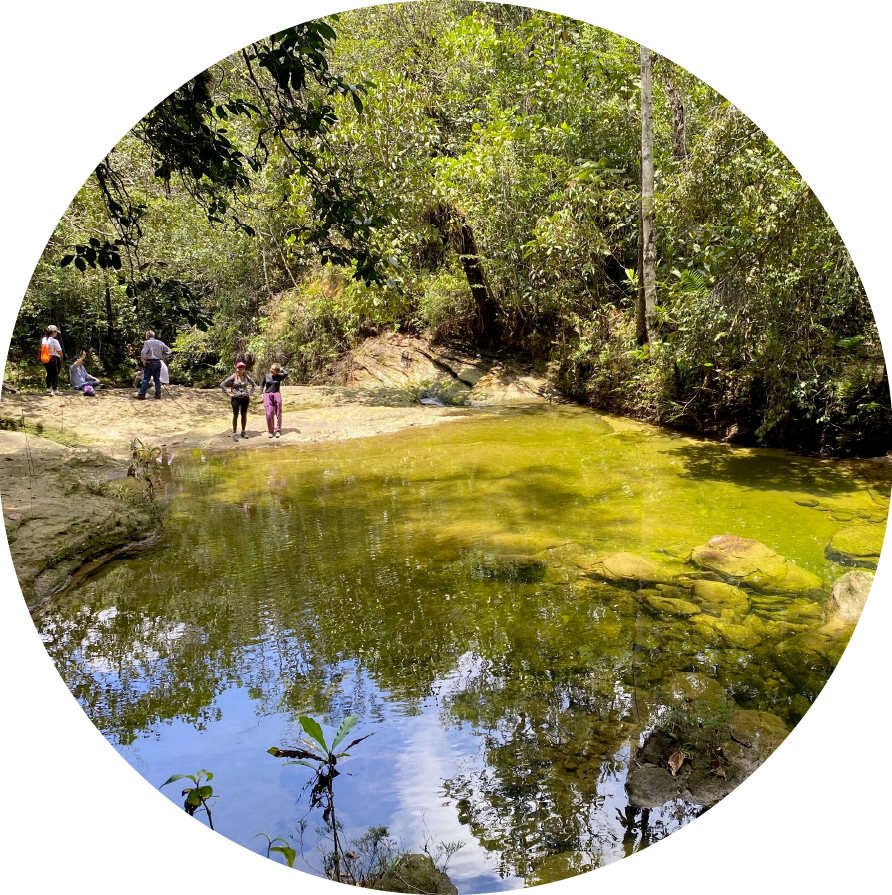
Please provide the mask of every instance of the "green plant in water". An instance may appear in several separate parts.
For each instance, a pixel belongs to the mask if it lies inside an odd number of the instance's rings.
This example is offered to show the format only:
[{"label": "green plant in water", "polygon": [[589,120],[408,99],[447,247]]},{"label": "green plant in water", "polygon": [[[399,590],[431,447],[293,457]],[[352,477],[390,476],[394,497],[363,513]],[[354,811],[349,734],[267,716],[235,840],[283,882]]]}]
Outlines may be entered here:
[{"label": "green plant in water", "polygon": [[[289,846],[287,840],[280,837],[272,838],[266,833],[259,833],[253,838],[257,838],[262,836],[266,838],[268,843],[267,850],[267,858],[270,858],[272,851],[283,855],[289,868],[293,868],[297,853],[295,849]],[[280,846],[274,843],[282,843]]]},{"label": "green plant in water", "polygon": [[[213,796],[213,790],[209,783],[213,778],[214,774],[201,768],[195,775],[174,774],[159,787],[159,789],[178,780],[187,779],[192,781],[194,785],[183,789],[181,795],[185,796],[184,809],[189,816],[193,816],[197,810],[205,810],[207,814],[210,828],[214,830],[211,811],[208,802]],[[206,781],[202,785],[202,780]]]},{"label": "green plant in water", "polygon": [[321,807],[323,811],[323,821],[331,834],[333,845],[332,852],[326,855],[326,875],[338,882],[342,882],[342,871],[344,851],[341,844],[335,806],[334,780],[340,773],[336,767],[339,760],[349,756],[349,750],[373,734],[369,734],[354,740],[340,752],[335,751],[359,721],[359,714],[354,714],[345,718],[335,734],[330,746],[326,742],[321,726],[314,718],[300,715],[299,721],[306,736],[300,740],[308,749],[282,749],[274,746],[267,751],[273,756],[291,759],[284,765],[303,765],[314,770],[310,800],[310,808]]},{"label": "green plant in water", "polygon": [[662,692],[658,696],[662,704],[654,725],[655,730],[664,732],[689,757],[700,756],[714,762],[720,759],[721,744],[729,738],[729,723],[735,707],[726,700],[711,700],[704,698],[689,700]]},{"label": "green plant in water", "polygon": [[129,444],[130,458],[130,464],[128,468],[128,475],[144,486],[143,495],[149,501],[155,501],[156,492],[160,485],[160,476],[157,470],[157,460],[161,455],[161,447],[148,447],[139,438],[134,438]]}]

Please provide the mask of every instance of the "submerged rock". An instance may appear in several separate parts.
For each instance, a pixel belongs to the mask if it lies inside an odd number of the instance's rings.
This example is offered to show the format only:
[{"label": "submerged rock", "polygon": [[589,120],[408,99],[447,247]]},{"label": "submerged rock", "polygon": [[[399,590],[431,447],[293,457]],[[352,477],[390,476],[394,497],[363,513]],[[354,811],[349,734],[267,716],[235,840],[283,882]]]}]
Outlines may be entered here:
[{"label": "submerged rock", "polygon": [[874,577],[873,572],[858,570],[843,574],[834,584],[827,602],[827,610],[828,620],[835,619],[847,624],[857,624],[873,583]]},{"label": "submerged rock", "polygon": [[667,614],[675,616],[684,617],[692,616],[700,613],[700,607],[695,604],[684,600],[665,597],[661,595],[655,596],[648,594],[645,598],[646,604],[654,611],[661,614]]},{"label": "submerged rock", "polygon": [[637,588],[647,584],[675,584],[687,569],[682,564],[666,559],[654,559],[631,553],[621,552],[609,556],[596,562],[585,571],[587,575],[609,581],[620,586]]},{"label": "submerged rock", "polygon": [[723,611],[730,610],[742,616],[749,611],[750,605],[748,596],[742,589],[725,583],[701,580],[693,583],[692,592],[693,598],[703,607],[704,611],[720,616]]},{"label": "submerged rock", "polygon": [[543,578],[547,569],[547,562],[540,557],[526,554],[492,554],[483,556],[477,556],[474,560],[474,570],[481,577],[521,581],[537,581]]},{"label": "submerged rock", "polygon": [[691,672],[678,672],[668,680],[666,688],[671,696],[677,699],[683,698],[690,701],[698,699],[717,700],[723,698],[725,692],[721,685],[714,679],[702,674]]},{"label": "submerged rock", "polygon": [[741,584],[763,593],[817,595],[822,589],[821,579],[756,540],[731,535],[713,537],[708,543],[694,548],[692,552],[692,563],[718,573],[727,581]]},{"label": "submerged rock", "polygon": [[854,626],[835,619],[825,624],[787,639],[778,644],[775,649],[776,658],[783,672],[790,680],[816,694],[822,689],[827,679],[835,668],[849,640]]},{"label": "submerged rock", "polygon": [[748,776],[764,762],[784,740],[789,732],[782,719],[770,713],[748,710],[735,712],[729,723],[730,740],[722,744],[722,753],[730,766],[742,776]]},{"label": "submerged rock", "polygon": [[881,552],[885,530],[885,526],[866,523],[857,523],[844,527],[834,534],[825,549],[825,556],[832,561],[842,564],[868,569],[876,569]]}]

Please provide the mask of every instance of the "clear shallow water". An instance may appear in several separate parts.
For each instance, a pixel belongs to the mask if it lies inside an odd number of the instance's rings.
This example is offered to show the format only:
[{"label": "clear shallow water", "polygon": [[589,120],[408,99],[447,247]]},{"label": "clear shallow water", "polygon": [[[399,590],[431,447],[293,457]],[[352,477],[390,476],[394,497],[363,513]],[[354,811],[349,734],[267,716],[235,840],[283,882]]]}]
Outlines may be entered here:
[{"label": "clear shallow water", "polygon": [[[632,689],[657,689],[676,672],[696,671],[716,678],[741,707],[769,710],[793,725],[814,694],[800,691],[776,666],[770,637],[750,652],[706,641],[679,619],[647,615],[631,593],[579,578],[579,558],[616,552],[684,551],[720,533],[757,538],[830,583],[843,570],[824,559],[824,546],[847,518],[885,519],[889,493],[877,470],[693,440],[573,407],[484,410],[432,429],[329,446],[234,452],[220,457],[176,457],[165,473],[172,503],[165,546],[140,558],[113,563],[74,590],[40,620],[41,635],[60,672],[93,721],[137,771],[156,787],[173,774],[210,768],[220,800],[213,813],[218,832],[259,853],[258,831],[288,837],[306,817],[305,851],[313,864],[317,813],[308,814],[307,769],[283,766],[265,750],[298,741],[297,716],[309,712],[331,728],[352,711],[363,716],[356,734],[375,733],[357,748],[336,785],[338,812],[349,839],[380,823],[416,851],[425,839],[466,842],[448,868],[462,893],[508,889],[555,879],[608,863],[671,833],[700,812],[695,805],[640,812],[627,806],[624,786],[628,757],[642,730],[631,704]],[[547,573],[535,582],[493,575],[502,554],[547,556]],[[795,503],[805,498],[821,501],[821,509]],[[173,785],[161,792],[181,803]]]}]

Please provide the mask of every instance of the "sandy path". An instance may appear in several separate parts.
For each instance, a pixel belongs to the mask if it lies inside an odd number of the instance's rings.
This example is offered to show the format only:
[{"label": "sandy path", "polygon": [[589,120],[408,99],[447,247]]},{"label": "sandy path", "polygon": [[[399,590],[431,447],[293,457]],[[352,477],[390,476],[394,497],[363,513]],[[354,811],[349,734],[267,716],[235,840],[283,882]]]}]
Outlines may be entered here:
[{"label": "sandy path", "polygon": [[255,447],[343,440],[399,431],[409,427],[424,427],[457,417],[455,408],[388,402],[387,397],[363,391],[329,387],[283,387],[283,423],[281,439],[268,439],[262,401],[255,395],[248,410],[247,440],[231,440],[231,406],[222,391],[192,389],[180,386],[166,386],[161,400],[135,401],[132,389],[101,390],[92,400],[70,390],[60,397],[39,394],[3,395],[0,412],[5,417],[21,421],[52,438],[95,446],[111,456],[124,458],[130,440],[137,437],[147,444],[179,448],[199,447],[205,450],[234,450],[246,446]]}]

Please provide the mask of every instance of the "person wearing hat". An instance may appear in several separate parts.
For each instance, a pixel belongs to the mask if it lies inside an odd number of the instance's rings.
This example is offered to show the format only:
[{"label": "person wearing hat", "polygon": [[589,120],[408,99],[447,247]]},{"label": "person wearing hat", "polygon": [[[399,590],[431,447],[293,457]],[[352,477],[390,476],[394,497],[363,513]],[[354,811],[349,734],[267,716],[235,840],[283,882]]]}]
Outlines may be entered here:
[{"label": "person wearing hat", "polygon": [[[248,437],[245,431],[248,405],[256,387],[256,382],[246,373],[246,364],[242,361],[238,361],[236,365],[236,372],[221,383],[220,388],[230,397],[233,415],[232,420],[233,440],[238,440],[237,430],[238,415],[241,415],[241,437],[246,439]],[[250,392],[247,390],[250,385]]]},{"label": "person wearing hat", "polygon": [[40,359],[45,368],[46,378],[46,390],[48,394],[55,395],[63,394],[59,389],[59,378],[62,362],[62,347],[58,339],[59,331],[55,325],[51,325],[46,328],[45,334],[41,340]]},{"label": "person wearing hat", "polygon": [[139,400],[145,400],[151,380],[154,380],[155,388],[155,398],[161,400],[161,361],[172,354],[172,350],[164,343],[155,337],[155,333],[149,329],[146,333],[146,339],[142,347],[140,356],[143,364],[143,377],[139,392],[135,397]]}]

